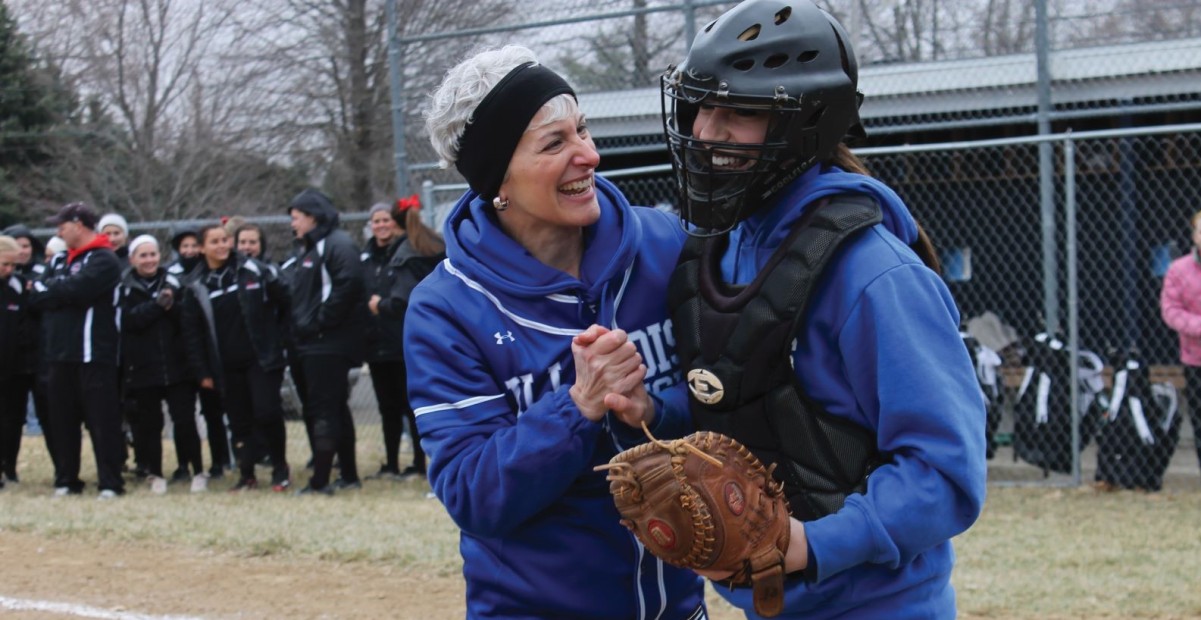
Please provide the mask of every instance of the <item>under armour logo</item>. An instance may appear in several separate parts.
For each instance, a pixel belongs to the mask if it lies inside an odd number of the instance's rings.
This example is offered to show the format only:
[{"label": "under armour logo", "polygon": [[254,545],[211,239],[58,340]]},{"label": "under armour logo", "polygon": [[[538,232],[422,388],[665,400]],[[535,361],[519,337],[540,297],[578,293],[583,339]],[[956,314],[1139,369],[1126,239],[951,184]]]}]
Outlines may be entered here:
[{"label": "under armour logo", "polygon": [[515,342],[515,338],[511,331],[507,331],[503,335],[498,331],[493,334],[496,339],[496,344],[500,345],[504,344],[505,338],[511,342]]}]

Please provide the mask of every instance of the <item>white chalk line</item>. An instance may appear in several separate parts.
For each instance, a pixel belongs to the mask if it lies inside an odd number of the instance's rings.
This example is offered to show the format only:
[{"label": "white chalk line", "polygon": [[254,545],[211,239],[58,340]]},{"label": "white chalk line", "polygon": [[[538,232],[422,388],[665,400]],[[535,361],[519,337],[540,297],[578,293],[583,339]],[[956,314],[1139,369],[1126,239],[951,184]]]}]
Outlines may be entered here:
[{"label": "white chalk line", "polygon": [[153,615],[127,612],[69,603],[11,598],[0,595],[0,609],[14,610],[50,612],[88,618],[95,618],[105,620],[204,620],[193,616]]}]

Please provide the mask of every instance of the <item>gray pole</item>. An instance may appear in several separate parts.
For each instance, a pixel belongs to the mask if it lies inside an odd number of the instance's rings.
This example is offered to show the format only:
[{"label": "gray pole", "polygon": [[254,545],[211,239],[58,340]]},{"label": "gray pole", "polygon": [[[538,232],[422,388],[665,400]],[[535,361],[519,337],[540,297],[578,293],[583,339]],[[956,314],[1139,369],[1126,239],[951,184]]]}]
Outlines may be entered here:
[{"label": "gray pole", "polygon": [[684,28],[684,35],[685,39],[684,46],[685,54],[691,46],[696,35],[695,7],[692,0],[683,0]]},{"label": "gray pole", "polygon": [[1068,340],[1073,362],[1070,368],[1070,394],[1072,421],[1071,435],[1072,451],[1072,473],[1074,485],[1079,486],[1082,480],[1081,465],[1082,436],[1080,428],[1084,413],[1080,408],[1079,355],[1080,348],[1079,337],[1079,290],[1077,252],[1077,215],[1075,161],[1075,145],[1070,135],[1064,143],[1065,171],[1065,224],[1068,298]]},{"label": "gray pole", "polygon": [[864,57],[862,41],[862,35],[863,25],[861,0],[852,0],[850,8],[850,30],[849,34],[851,38],[852,49],[856,51],[858,59],[860,63],[864,63]]},{"label": "gray pole", "polygon": [[401,45],[397,36],[397,28],[398,22],[396,0],[386,0],[389,72],[390,78],[390,92],[394,150],[395,196],[405,196],[408,192],[407,154],[405,143],[405,125],[404,121],[405,111],[402,65],[403,61]]},{"label": "gray pole", "polygon": [[[1039,146],[1039,178],[1044,290],[1044,318],[1047,332],[1054,334],[1059,328],[1057,232],[1055,223],[1053,149],[1051,142],[1042,142]],[[1049,58],[1049,26],[1046,0],[1036,0],[1036,41],[1038,106],[1037,117],[1038,135],[1050,135],[1051,92]]]}]

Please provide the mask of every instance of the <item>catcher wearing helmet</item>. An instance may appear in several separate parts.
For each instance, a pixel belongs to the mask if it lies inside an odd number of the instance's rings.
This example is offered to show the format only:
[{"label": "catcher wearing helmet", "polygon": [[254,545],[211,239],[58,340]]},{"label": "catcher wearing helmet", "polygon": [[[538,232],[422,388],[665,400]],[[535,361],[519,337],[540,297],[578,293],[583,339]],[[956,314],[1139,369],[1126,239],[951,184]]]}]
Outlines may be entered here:
[{"label": "catcher wearing helmet", "polygon": [[[731,437],[756,455],[782,487],[791,513],[783,562],[784,579],[779,604],[761,606],[763,588],[739,586],[717,590],[751,618],[769,614],[784,618],[904,617],[954,618],[956,596],[949,580],[955,560],[950,539],[975,523],[985,498],[985,409],[966,350],[958,336],[959,312],[939,274],[933,248],[899,195],[871,175],[843,141],[865,135],[859,115],[858,64],[848,36],[836,19],[807,0],[746,0],[701,29],[685,59],[662,76],[664,131],[679,184],[681,217],[691,236],[672,277],[668,304],[696,429]],[[730,577],[729,569],[706,576]]]}]

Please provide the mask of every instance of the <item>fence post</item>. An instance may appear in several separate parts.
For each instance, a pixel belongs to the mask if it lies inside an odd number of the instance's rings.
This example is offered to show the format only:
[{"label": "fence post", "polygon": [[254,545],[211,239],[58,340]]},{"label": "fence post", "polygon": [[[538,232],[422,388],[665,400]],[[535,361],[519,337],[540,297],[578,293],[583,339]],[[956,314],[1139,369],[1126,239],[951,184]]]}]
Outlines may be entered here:
[{"label": "fence post", "polygon": [[401,196],[408,194],[407,155],[405,141],[405,109],[403,87],[402,55],[401,44],[397,36],[398,22],[396,0],[387,0],[386,6],[388,41],[388,55],[392,125],[393,130],[395,189],[394,195]]},{"label": "fence post", "polygon": [[1072,470],[1073,482],[1077,487],[1082,484],[1081,461],[1082,444],[1081,427],[1084,412],[1080,411],[1079,355],[1080,351],[1079,332],[1078,264],[1076,183],[1075,172],[1075,149],[1074,142],[1069,131],[1063,143],[1064,155],[1065,233],[1065,244],[1067,276],[1068,329],[1069,347],[1072,353],[1070,398],[1072,415],[1071,439],[1072,443]]},{"label": "fence post", "polygon": [[695,11],[694,0],[683,0],[684,26],[685,50],[688,50],[696,36]]},{"label": "fence post", "polygon": [[[1044,304],[1044,318],[1047,334],[1057,333],[1059,326],[1057,242],[1055,217],[1053,177],[1054,172],[1053,157],[1053,144],[1045,141],[1039,143],[1039,177],[1043,264]],[[1049,29],[1046,0],[1036,0],[1036,47],[1038,104],[1037,121],[1038,134],[1043,137],[1051,133],[1050,119],[1051,101],[1049,42]]]}]

